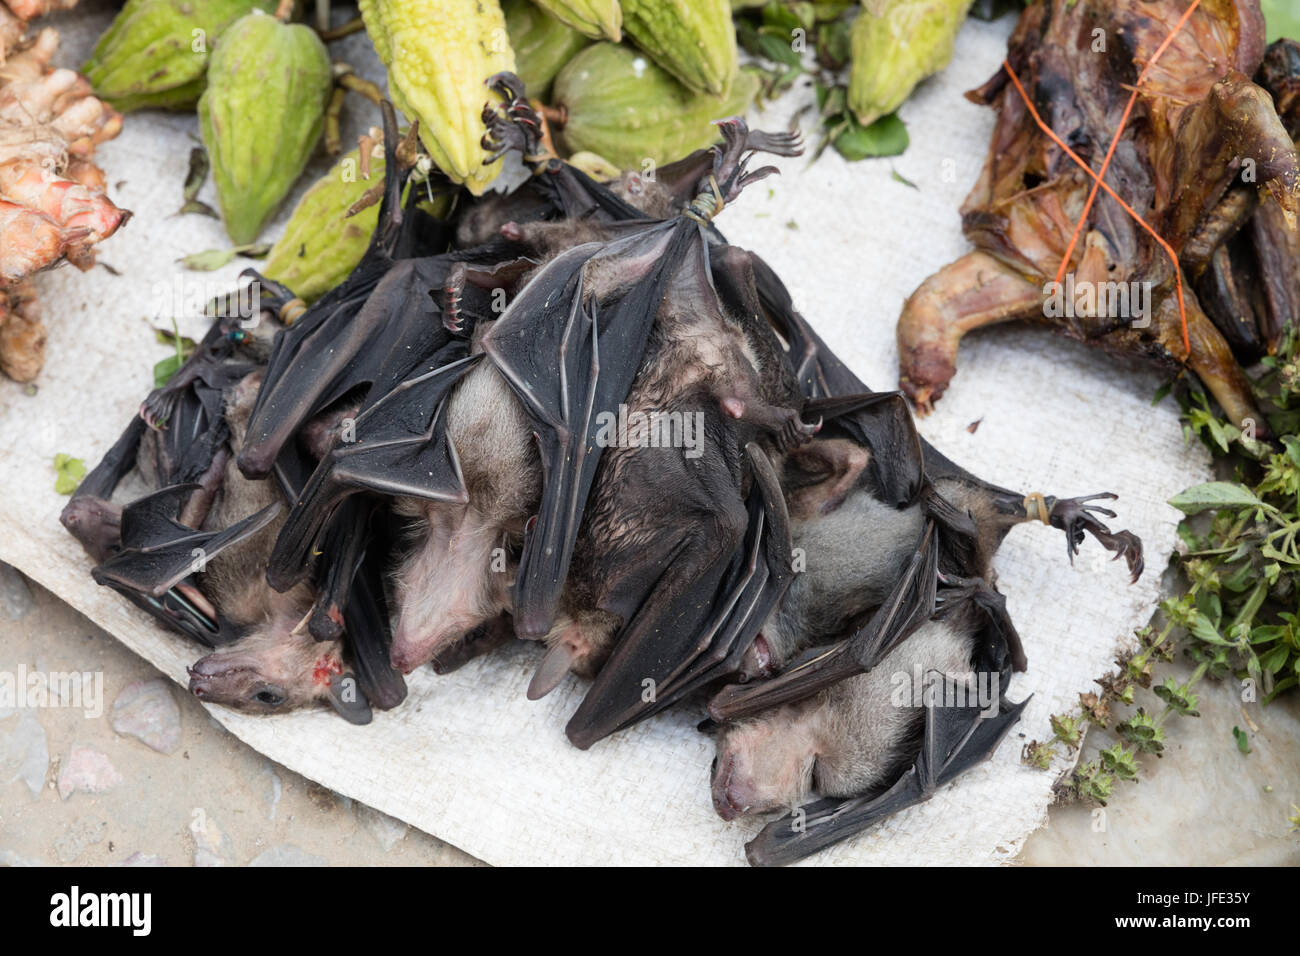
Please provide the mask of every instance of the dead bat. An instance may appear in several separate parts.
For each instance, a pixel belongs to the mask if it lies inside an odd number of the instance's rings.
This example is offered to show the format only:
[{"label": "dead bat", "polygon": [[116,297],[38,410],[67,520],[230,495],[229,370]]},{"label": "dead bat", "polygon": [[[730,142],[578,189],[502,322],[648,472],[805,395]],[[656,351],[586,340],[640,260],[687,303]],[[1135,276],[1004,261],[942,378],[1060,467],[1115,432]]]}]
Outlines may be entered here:
[{"label": "dead bat", "polygon": [[[230,427],[225,414],[228,396],[258,367],[260,341],[227,321],[215,321],[194,352],[168,385],[155,390],[102,461],[86,476],[61,514],[61,521],[98,563],[96,577],[165,623],[212,647],[235,638],[238,628],[219,616],[193,583],[191,565],[213,556],[266,524],[272,513],[242,515],[215,531],[202,529],[225,478],[230,457]],[[131,473],[152,492],[124,506],[114,500],[114,492]]]},{"label": "dead bat", "polygon": [[[1257,3],[1246,0],[1201,3],[1177,31],[1188,4],[1182,0],[1143,2],[1100,0],[1039,0],[1025,9],[1008,47],[1008,61],[1043,120],[1070,149],[1096,171],[1122,122],[1135,80],[1171,33],[1170,45],[1138,86],[1137,104],[1104,180],[1182,260],[1173,263],[1165,249],[1108,194],[1100,191],[1084,230],[1070,252],[1077,219],[1094,187],[1091,177],[1040,129],[1006,68],[969,97],[998,109],[998,120],[981,177],[962,208],[963,231],[977,248],[924,282],[907,301],[898,324],[901,386],[923,414],[944,393],[954,373],[959,339],[971,329],[1016,318],[1045,322],[1072,338],[1195,372],[1233,420],[1261,420],[1229,342],[1236,341],[1252,359],[1254,332],[1234,327],[1237,296],[1224,282],[1228,263],[1221,258],[1202,284],[1185,283],[1179,308],[1177,270],[1198,271],[1249,211],[1229,188],[1236,179],[1260,197],[1260,205],[1294,223],[1300,189],[1300,160],[1268,93],[1251,81],[1264,55],[1264,22]],[[1049,290],[1068,254],[1067,278],[1055,299]],[[1097,29],[1112,52],[1101,57],[1092,50]],[[1238,208],[1219,210],[1230,199]]]},{"label": "dead bat", "polygon": [[[345,718],[360,723],[369,718],[368,688],[379,706],[392,706],[404,696],[404,687],[393,687],[393,676],[377,668],[367,643],[378,641],[378,661],[388,668],[382,593],[373,588],[348,603],[357,639],[309,649],[310,634],[292,632],[312,603],[313,589],[303,585],[284,595],[270,589],[263,574],[284,508],[278,483],[248,480],[236,468],[232,451],[241,447],[262,374],[257,361],[266,355],[267,331],[250,335],[225,320],[215,322],[194,354],[167,386],[153,392],[115,447],[86,478],[63,513],[64,523],[100,562],[91,574],[169,626],[223,652],[196,664],[205,675],[193,688],[208,700],[263,711],[300,706],[314,699],[328,699]],[[132,471],[148,487],[163,486],[121,507],[112,498],[119,484]],[[291,668],[310,654],[311,661],[348,660],[346,672],[332,666]],[[151,414],[159,428],[149,428],[144,419]],[[193,473],[197,483],[178,480]]]},{"label": "dead bat", "polygon": [[[1127,562],[1133,581],[1143,570],[1141,541],[1128,531],[1112,532],[1096,517],[1116,515],[1094,502],[1113,494],[1066,499],[1016,492],[984,482],[950,461],[921,438],[898,393],[872,393],[829,349],[795,308],[781,281],[757,256],[739,253],[753,282],[751,294],[788,347],[807,401],[803,413],[824,420],[822,432],[787,457],[783,476],[794,542],[805,547],[808,562],[752,644],[738,674],[741,679],[772,675],[808,646],[842,638],[848,625],[869,610],[872,614],[833,650],[790,666],[772,680],[726,686],[708,704],[714,720],[734,719],[801,698],[872,667],[932,613],[939,579],[993,581],[991,560],[1011,526],[1036,519],[1065,531],[1071,561],[1086,533]],[[1016,670],[1024,670],[1027,661],[1017,639],[1011,638],[1009,652]],[[1002,600],[989,583],[976,591],[981,602],[992,608]]]},{"label": "dead bat", "polygon": [[393,576],[398,610],[392,652],[392,664],[405,673],[428,661],[445,658],[465,637],[513,608],[511,589],[527,521],[537,512],[543,475],[527,417],[499,372],[477,352],[467,363],[476,363],[462,379],[442,411],[448,448],[460,450],[448,475],[459,479],[454,494],[399,498],[393,506],[397,514],[415,518],[411,539]]},{"label": "dead bat", "polygon": [[[372,528],[376,510],[357,501],[337,527],[348,533],[348,540],[330,551],[331,560],[321,564],[317,588],[302,581],[278,591],[269,586],[266,572],[282,530],[279,519],[275,528],[218,557],[205,568],[201,585],[217,607],[227,609],[244,634],[237,642],[217,649],[190,668],[190,691],[203,700],[257,713],[281,712],[323,701],[351,723],[364,724],[371,720],[371,705],[387,710],[405,699],[405,682],[388,667],[388,622],[381,578],[388,543],[386,530]],[[212,518],[218,526],[267,501],[279,502],[283,494],[301,488],[302,463],[293,474],[282,465],[278,481],[255,481],[245,478],[232,457]],[[259,373],[240,383],[227,402],[226,416],[231,428],[231,446],[236,455],[243,445],[261,378]],[[324,611],[338,616],[337,626],[324,641],[308,623]]]},{"label": "dead bat", "polygon": [[[721,818],[786,809],[789,814],[768,824],[745,849],[753,865],[779,865],[795,861],[856,834],[880,819],[929,798],[935,790],[988,757],[1018,718],[1026,703],[1010,704],[1002,694],[1011,669],[1005,638],[976,603],[963,596],[956,597],[869,672],[843,681],[812,697],[725,727],[719,732],[712,784],[713,804]],[[804,805],[814,791],[824,799]]]},{"label": "dead bat", "polygon": [[[799,395],[770,330],[726,314],[710,283],[708,219],[747,184],[771,170],[748,171],[746,163],[757,147],[789,155],[797,146],[792,137],[761,137],[734,119],[721,125],[725,143],[711,155],[708,179],[694,205],[674,220],[636,220],[600,224],[505,224],[504,234],[544,261],[482,340],[484,351],[521,400],[538,436],[543,476],[541,511],[525,536],[513,600],[513,620],[519,637],[547,639],[550,649],[529,692],[538,697],[572,668],[595,670],[610,645],[614,650],[566,731],[580,747],[674,702],[726,663],[784,587],[784,570],[775,574],[769,556],[782,548],[784,527],[779,488],[764,451],[750,441],[766,435],[780,448],[799,443],[814,429],[780,399]],[[674,448],[626,448],[609,434],[610,422],[625,411],[643,420],[651,411],[679,424],[701,422],[699,457]],[[650,701],[641,698],[647,680],[657,688]],[[569,565],[582,546],[582,567]]]}]

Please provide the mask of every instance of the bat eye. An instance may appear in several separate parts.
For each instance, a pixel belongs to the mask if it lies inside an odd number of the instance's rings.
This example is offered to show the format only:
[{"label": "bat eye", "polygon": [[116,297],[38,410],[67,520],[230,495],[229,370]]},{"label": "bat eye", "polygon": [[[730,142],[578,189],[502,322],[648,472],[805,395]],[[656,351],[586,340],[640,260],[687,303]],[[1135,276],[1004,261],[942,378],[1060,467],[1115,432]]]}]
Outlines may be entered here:
[{"label": "bat eye", "polygon": [[285,694],[277,688],[270,686],[265,686],[252,695],[252,699],[258,703],[270,707],[275,707],[285,702],[286,698]]}]

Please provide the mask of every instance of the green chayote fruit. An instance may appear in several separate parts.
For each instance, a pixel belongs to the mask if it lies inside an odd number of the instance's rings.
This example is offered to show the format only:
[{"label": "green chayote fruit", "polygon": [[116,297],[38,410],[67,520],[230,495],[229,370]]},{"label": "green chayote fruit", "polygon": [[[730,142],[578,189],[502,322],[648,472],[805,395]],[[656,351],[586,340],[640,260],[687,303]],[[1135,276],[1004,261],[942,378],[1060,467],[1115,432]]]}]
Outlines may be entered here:
[{"label": "green chayote fruit", "polygon": [[624,30],[655,62],[693,90],[718,96],[726,95],[737,69],[738,58],[736,37],[729,0],[622,0]]},{"label": "green chayote fruit", "polygon": [[957,33],[973,0],[866,0],[853,25],[851,33],[851,70],[847,104],[864,127],[897,109],[923,79],[943,69],[951,60]]},{"label": "green chayote fruit", "polygon": [[320,137],[332,84],[330,57],[322,41],[310,27],[286,24],[259,11],[241,18],[225,32],[212,55],[208,73],[208,85],[199,102],[200,132],[210,159],[221,212],[228,234],[237,245],[251,243],[301,174]]},{"label": "green chayote fruit", "polygon": [[506,21],[507,32],[515,55],[515,72],[524,83],[529,97],[545,98],[555,76],[568,61],[589,43],[588,38],[547,13],[528,0],[504,0],[502,6]]},{"label": "green chayote fruit", "polygon": [[223,31],[233,22],[255,9],[269,11],[275,8],[275,0],[128,0],[96,45],[91,56],[81,69],[93,85],[97,95],[122,112],[151,107],[178,109],[192,108],[203,91],[210,50]]},{"label": "green chayote fruit", "polygon": [[371,187],[383,182],[385,171],[384,153],[381,145],[373,149],[369,163],[370,179],[361,174],[359,147],[344,155],[335,166],[308,189],[295,208],[281,238],[273,246],[259,270],[269,279],[284,284],[308,304],[343,282],[362,258],[377,224],[380,205],[376,203],[351,216],[346,213]]},{"label": "green chayote fruit", "polygon": [[718,141],[714,120],[745,113],[758,91],[759,80],[747,71],[738,71],[725,98],[692,92],[637,50],[609,43],[598,43],[580,52],[556,77],[552,100],[567,112],[562,137],[570,152],[592,151],[623,169],[638,169],[648,160],[659,166],[671,162]]}]

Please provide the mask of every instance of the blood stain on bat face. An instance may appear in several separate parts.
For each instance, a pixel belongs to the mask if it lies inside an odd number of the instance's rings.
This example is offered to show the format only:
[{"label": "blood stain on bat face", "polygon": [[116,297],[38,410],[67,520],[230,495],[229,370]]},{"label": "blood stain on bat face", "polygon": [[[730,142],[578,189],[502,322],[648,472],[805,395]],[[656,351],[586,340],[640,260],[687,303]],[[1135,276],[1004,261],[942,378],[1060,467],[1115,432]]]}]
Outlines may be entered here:
[{"label": "blood stain on bat face", "polygon": [[241,639],[202,658],[189,669],[189,691],[200,699],[250,713],[278,713],[330,700],[333,683],[343,679],[342,642],[317,643],[305,629],[293,634],[301,618],[282,615],[263,622]]}]

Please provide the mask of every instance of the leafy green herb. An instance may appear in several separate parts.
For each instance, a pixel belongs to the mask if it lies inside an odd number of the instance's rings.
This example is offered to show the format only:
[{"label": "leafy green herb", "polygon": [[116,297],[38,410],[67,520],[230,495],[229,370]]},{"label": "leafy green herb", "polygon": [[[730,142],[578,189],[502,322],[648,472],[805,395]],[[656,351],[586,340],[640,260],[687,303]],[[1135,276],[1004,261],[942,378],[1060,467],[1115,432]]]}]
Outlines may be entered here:
[{"label": "leafy green herb", "polygon": [[[1175,559],[1186,585],[1183,593],[1160,602],[1161,630],[1150,626],[1139,631],[1142,648],[1120,662],[1120,673],[1101,679],[1102,694],[1081,694],[1080,711],[1090,722],[1101,723],[1110,705],[1132,704],[1134,686],[1151,687],[1155,662],[1172,660],[1177,647],[1197,666],[1185,682],[1167,676],[1151,690],[1165,706],[1157,716],[1140,709],[1116,725],[1115,732],[1137,754],[1163,754],[1165,743],[1163,725],[1170,716],[1199,717],[1196,685],[1205,678],[1239,680],[1244,701],[1267,703],[1300,684],[1300,437],[1300,335],[1290,331],[1251,384],[1258,404],[1277,443],[1263,442],[1254,435],[1259,423],[1226,421],[1206,394],[1187,381],[1174,391],[1180,400],[1187,437],[1199,437],[1219,460],[1219,474],[1229,477],[1188,488],[1169,502],[1186,515],[1178,530],[1181,546]],[[1061,788],[1066,796],[1105,801],[1115,780],[1128,779],[1128,760],[1119,753],[1102,751],[1095,762],[1082,764]],[[1052,718],[1053,738],[1026,746],[1024,761],[1048,769],[1058,746],[1080,747],[1081,719],[1059,715]],[[1247,732],[1234,727],[1234,738],[1243,755],[1251,752]]]},{"label": "leafy green herb", "polygon": [[86,474],[87,469],[84,460],[62,453],[57,453],[54,459],[53,466],[56,473],[55,492],[62,495],[71,495],[76,489]]}]

